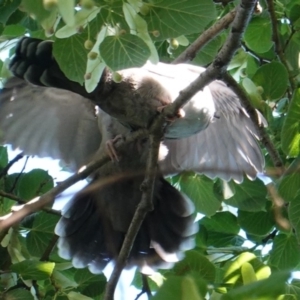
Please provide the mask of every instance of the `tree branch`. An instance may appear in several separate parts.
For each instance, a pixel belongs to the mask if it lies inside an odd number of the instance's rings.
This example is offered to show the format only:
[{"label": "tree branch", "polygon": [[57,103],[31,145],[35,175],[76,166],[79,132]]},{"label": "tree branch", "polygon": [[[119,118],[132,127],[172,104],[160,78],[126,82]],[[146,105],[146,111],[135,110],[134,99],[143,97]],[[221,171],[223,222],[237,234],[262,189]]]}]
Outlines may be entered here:
[{"label": "tree branch", "polygon": [[176,64],[185,62],[193,60],[202,47],[206,45],[207,43],[213,39],[220,33],[230,25],[230,24],[233,20],[236,14],[236,9],[233,9],[213,25],[206,30],[184,51],[172,62],[172,64]]},{"label": "tree branch", "polygon": [[[29,203],[26,200],[22,199],[15,195],[11,193],[8,193],[4,191],[0,190],[0,197],[4,197],[18,202],[20,204],[24,204]],[[56,210],[48,208],[42,208],[42,210],[48,213],[55,215],[60,215],[60,212]]]},{"label": "tree branch", "polygon": [[142,192],[142,198],[136,210],[124,240],[113,271],[107,284],[104,296],[104,300],[114,300],[114,292],[118,281],[122,271],[125,266],[137,234],[148,212],[153,211],[153,205],[152,201],[153,195],[153,191],[156,175],[159,148],[161,139],[163,135],[162,129],[164,121],[164,117],[160,116],[155,120],[150,129],[149,143],[150,141],[148,157],[147,156],[146,173],[145,178],[141,186]]},{"label": "tree branch", "polygon": [[284,65],[288,73],[289,77],[290,84],[293,90],[297,89],[296,88],[296,84],[291,73],[282,48],[279,36],[279,34],[277,26],[277,19],[276,17],[274,4],[273,0],[267,0],[268,9],[271,21],[272,29],[272,37],[275,47],[275,51],[282,64]]},{"label": "tree branch", "polygon": [[[88,164],[85,168],[80,170],[75,174],[71,176],[67,179],[56,186],[43,195],[35,198],[28,202],[22,205],[13,207],[12,212],[4,216],[0,217],[0,230],[9,227],[18,222],[23,218],[28,215],[41,209],[47,205],[52,203],[55,197],[71,186],[75,183],[79,181],[84,179],[103,165],[111,159],[107,154],[103,154],[99,159]],[[127,145],[131,143],[138,138],[147,136],[148,131],[143,129],[132,133],[126,138],[126,141],[116,146],[116,149],[122,151]]]}]

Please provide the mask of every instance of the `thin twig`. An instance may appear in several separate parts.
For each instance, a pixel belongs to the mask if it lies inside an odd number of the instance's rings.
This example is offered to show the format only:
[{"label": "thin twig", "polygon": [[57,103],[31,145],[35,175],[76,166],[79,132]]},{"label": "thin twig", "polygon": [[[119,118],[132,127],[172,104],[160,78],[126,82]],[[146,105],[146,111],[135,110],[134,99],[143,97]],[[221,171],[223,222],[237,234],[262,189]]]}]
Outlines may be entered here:
[{"label": "thin twig", "polygon": [[0,174],[0,178],[4,177],[5,176],[6,176],[10,168],[17,162],[21,159],[23,158],[23,153],[19,153],[17,156],[10,161],[9,162],[1,171]]},{"label": "thin twig", "polygon": [[41,257],[40,260],[41,261],[48,261],[49,259],[49,257],[58,240],[59,237],[57,235],[53,235],[53,236],[44,252]]},{"label": "thin twig", "polygon": [[287,62],[281,45],[277,24],[278,23],[276,17],[274,4],[273,0],[267,0],[268,9],[271,21],[272,31],[272,37],[275,47],[275,51],[282,64],[283,64],[287,71],[289,76],[289,81],[293,91],[294,90],[296,89],[296,84]]},{"label": "thin twig", "polygon": [[148,276],[144,274],[141,274],[142,278],[143,286],[143,290],[147,295],[149,300],[152,296],[152,295],[148,280]]},{"label": "thin twig", "polygon": [[291,229],[291,225],[288,219],[285,218],[282,212],[282,210],[285,206],[285,202],[284,200],[279,194],[276,187],[275,187],[274,183],[270,183],[266,185],[267,189],[273,204],[274,217],[275,221],[280,227],[285,229],[287,231]]},{"label": "thin twig", "polygon": [[11,188],[10,189],[11,194],[14,190],[18,182],[26,167],[27,163],[29,159],[29,158],[30,157],[26,156],[25,162],[20,173],[19,173],[15,179],[13,184]]},{"label": "thin twig", "polygon": [[205,46],[208,42],[212,40],[220,33],[229,26],[232,21],[233,21],[236,14],[236,9],[233,9],[213,25],[203,32],[192,44],[175,59],[172,63],[173,64],[184,63],[182,62],[192,61],[203,46]]}]

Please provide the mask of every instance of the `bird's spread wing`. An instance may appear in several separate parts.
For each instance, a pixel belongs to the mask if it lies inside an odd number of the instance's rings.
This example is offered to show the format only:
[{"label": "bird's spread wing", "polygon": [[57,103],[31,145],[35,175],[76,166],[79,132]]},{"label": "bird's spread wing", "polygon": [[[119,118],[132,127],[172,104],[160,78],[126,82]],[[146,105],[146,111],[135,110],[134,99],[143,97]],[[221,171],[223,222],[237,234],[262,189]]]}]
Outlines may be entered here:
[{"label": "bird's spread wing", "polygon": [[41,157],[51,157],[57,159],[62,159],[73,170],[77,169],[88,162],[91,157],[98,149],[101,141],[101,135],[99,131],[97,118],[94,105],[81,96],[70,92],[56,89],[39,87],[31,85],[22,80],[15,78],[10,78],[0,93],[0,126],[2,142],[10,144],[15,148],[20,147],[27,155],[37,155]]},{"label": "bird's spread wing", "polygon": [[215,81],[208,86],[215,104],[216,112],[216,117],[213,122],[209,124],[207,128],[194,135],[187,138],[174,140],[170,139],[165,140],[165,144],[169,150],[168,154],[164,160],[159,163],[165,174],[170,174],[185,170],[192,170],[201,173],[203,173],[212,178],[219,177],[225,180],[233,179],[238,182],[241,182],[245,173],[249,178],[256,178],[257,172],[261,172],[264,166],[264,159],[257,142],[257,135],[253,123],[244,109],[236,95],[223,83],[219,81]]}]

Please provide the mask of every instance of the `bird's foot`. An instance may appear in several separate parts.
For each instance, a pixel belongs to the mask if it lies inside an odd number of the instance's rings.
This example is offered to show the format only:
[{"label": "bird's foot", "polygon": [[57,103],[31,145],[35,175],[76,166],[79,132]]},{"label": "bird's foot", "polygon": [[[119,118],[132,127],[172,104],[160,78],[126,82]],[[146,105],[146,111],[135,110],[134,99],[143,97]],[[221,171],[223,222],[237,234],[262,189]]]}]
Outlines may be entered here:
[{"label": "bird's foot", "polygon": [[106,151],[109,156],[113,162],[115,162],[113,161],[119,162],[120,159],[115,148],[115,143],[121,139],[122,140],[123,140],[123,136],[120,134],[114,138],[107,141],[106,142]]},{"label": "bird's foot", "polygon": [[[180,108],[176,114],[172,116],[166,116],[166,120],[169,122],[173,122],[177,120],[178,118],[182,118],[186,115],[185,114],[184,110]],[[163,105],[165,106],[161,106],[157,107],[157,111],[160,113],[162,113],[164,109],[167,105]]]}]

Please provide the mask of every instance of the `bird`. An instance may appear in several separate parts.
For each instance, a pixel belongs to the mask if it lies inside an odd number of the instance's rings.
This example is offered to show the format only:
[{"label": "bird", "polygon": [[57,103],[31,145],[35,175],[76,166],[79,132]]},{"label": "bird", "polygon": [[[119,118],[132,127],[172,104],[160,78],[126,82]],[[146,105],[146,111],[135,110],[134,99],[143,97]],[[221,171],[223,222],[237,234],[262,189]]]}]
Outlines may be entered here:
[{"label": "bird", "polygon": [[[172,65],[161,63],[154,65],[147,63],[142,67],[120,70],[121,82],[113,82],[111,70],[105,69],[97,87],[89,94],[82,85],[68,79],[61,70],[52,53],[52,42],[24,36],[18,43],[10,67],[13,77],[8,79],[0,93],[0,118],[1,142],[20,148],[27,154],[60,159],[74,172],[95,159],[107,149],[107,143],[116,137],[141,128],[148,128],[162,109],[175,100],[179,93],[203,72],[204,68],[187,64]],[[194,206],[190,199],[171,185],[164,177],[188,170],[204,174],[209,177],[242,182],[245,175],[252,179],[264,169],[264,158],[258,143],[258,134],[249,116],[237,97],[223,82],[216,80],[194,95],[182,109],[182,114],[169,122],[164,131],[153,194],[154,210],[147,215],[138,233],[128,260],[128,266],[135,265],[141,268],[168,268],[183,257],[183,252],[194,247],[194,237],[198,227],[194,222]],[[79,268],[88,267],[92,273],[100,273],[109,261],[116,259],[133,215],[142,195],[140,188],[145,174],[146,160],[149,144],[148,139],[141,139],[132,143],[122,152],[119,161],[113,159],[95,172],[88,186],[76,194],[62,211],[62,216],[54,231],[59,237],[59,254],[64,258],[72,260],[73,265]]]}]

